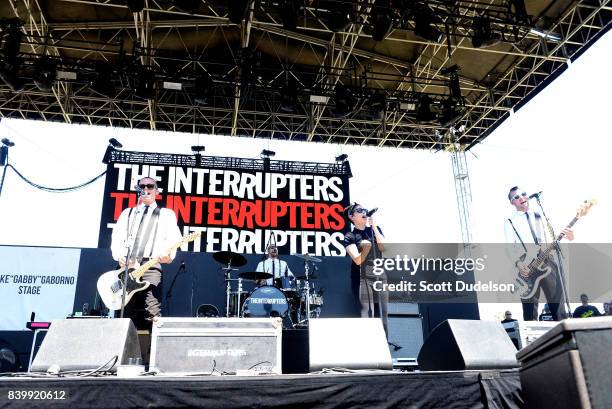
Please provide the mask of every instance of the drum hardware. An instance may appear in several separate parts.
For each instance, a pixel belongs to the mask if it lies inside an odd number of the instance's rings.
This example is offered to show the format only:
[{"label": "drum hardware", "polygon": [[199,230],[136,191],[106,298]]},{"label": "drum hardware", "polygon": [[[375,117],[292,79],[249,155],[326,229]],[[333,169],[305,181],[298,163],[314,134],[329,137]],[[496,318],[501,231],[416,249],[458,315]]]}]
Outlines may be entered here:
[{"label": "drum hardware", "polygon": [[[237,269],[232,267],[239,267],[244,266],[247,262],[246,258],[240,254],[229,251],[221,251],[213,254],[213,259],[223,265],[221,269],[224,272],[226,284],[226,317],[230,317],[230,305],[231,283],[233,281],[238,281],[238,294],[242,294],[242,278],[234,279],[231,278],[231,271],[237,271]],[[236,317],[240,316],[240,306],[237,302],[235,311],[233,311]]]},{"label": "drum hardware", "polygon": [[304,262],[313,262],[320,263],[322,260],[320,258],[306,254],[296,254],[295,256],[304,260],[306,261]]},{"label": "drum hardware", "polygon": [[246,280],[255,281],[262,280],[266,280],[273,277],[273,275],[265,272],[249,271],[250,272],[245,272],[239,273],[239,277]]}]

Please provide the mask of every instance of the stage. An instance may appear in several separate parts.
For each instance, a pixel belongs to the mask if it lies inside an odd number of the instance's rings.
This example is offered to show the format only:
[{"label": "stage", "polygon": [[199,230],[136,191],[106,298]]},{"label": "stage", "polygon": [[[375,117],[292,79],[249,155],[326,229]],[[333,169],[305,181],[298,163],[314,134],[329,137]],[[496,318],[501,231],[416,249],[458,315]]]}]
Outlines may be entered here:
[{"label": "stage", "polygon": [[[23,408],[43,407],[48,408],[171,408],[196,407],[221,409],[226,408],[468,408],[524,408],[518,370],[483,371],[429,372],[367,371],[348,373],[323,373],[300,375],[267,375],[247,377],[229,376],[166,377],[160,376],[143,376],[135,378],[101,377],[52,377],[36,378],[20,377],[0,378],[0,407]],[[9,391],[41,391],[40,396],[45,395],[64,399],[8,399]]]}]

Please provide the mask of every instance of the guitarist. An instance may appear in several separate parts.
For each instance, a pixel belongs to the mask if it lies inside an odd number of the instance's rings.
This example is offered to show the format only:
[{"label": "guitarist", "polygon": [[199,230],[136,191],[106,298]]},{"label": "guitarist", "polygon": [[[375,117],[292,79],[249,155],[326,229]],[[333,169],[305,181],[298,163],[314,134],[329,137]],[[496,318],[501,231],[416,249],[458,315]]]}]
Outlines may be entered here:
[{"label": "guitarist", "polygon": [[[137,292],[125,307],[124,316],[132,319],[138,329],[150,329],[153,318],[161,315],[162,269],[160,263],[171,263],[176,254],[176,250],[169,254],[162,254],[174,243],[181,240],[181,234],[177,224],[176,216],[172,210],[159,207],[156,202],[156,197],[159,193],[156,179],[145,177],[138,181],[137,190],[140,194],[139,204],[135,207],[124,209],[119,218],[113,230],[111,248],[113,258],[118,262],[120,267],[124,269],[127,263],[131,266],[145,262],[154,257],[160,256],[160,262],[143,274],[142,280],[149,281],[151,285],[144,291]],[[131,254],[130,261],[126,260],[127,246],[131,248]]]},{"label": "guitarist", "polygon": [[[513,212],[505,221],[504,231],[506,242],[515,244],[510,249],[512,259],[516,260],[515,264],[518,274],[524,277],[529,274],[528,265],[531,260],[520,260],[520,256],[525,253],[527,246],[544,245],[553,240],[547,233],[544,221],[540,214],[529,209],[529,198],[527,193],[521,190],[518,186],[513,186],[508,193],[508,199],[514,208]],[[526,321],[538,320],[538,304],[540,293],[540,288],[543,290],[554,320],[560,320],[564,318],[565,313],[562,301],[562,287],[557,273],[547,275],[542,281],[539,288],[530,300],[522,300],[523,318]],[[569,241],[574,240],[573,229],[566,228],[561,231]]]}]

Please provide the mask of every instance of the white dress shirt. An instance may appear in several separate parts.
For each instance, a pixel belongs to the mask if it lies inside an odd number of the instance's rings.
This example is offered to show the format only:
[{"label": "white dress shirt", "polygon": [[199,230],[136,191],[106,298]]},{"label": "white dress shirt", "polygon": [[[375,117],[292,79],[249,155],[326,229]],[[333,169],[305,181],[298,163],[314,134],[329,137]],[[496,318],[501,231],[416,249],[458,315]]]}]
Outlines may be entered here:
[{"label": "white dress shirt", "polygon": [[[510,244],[514,243],[514,246],[507,246],[507,255],[514,261],[518,260],[521,255],[525,253],[524,249],[512,226],[514,227],[529,250],[533,250],[530,245],[535,243],[525,212],[515,210],[505,219],[504,228],[505,241]],[[535,234],[540,244],[547,244],[549,239],[543,219],[540,215],[536,215],[533,211],[528,211],[529,217]],[[508,219],[512,221],[511,225]]]},{"label": "white dress shirt", "polygon": [[288,276],[294,278],[293,274],[284,260],[280,260],[277,258],[268,258],[258,263],[256,270],[258,272],[264,272],[268,273],[273,274],[273,278],[266,280],[266,285],[273,285],[273,279],[275,278],[284,277],[286,271]]},{"label": "white dress shirt", "polygon": [[[150,204],[146,215],[144,215],[145,207],[142,203],[132,210],[129,208],[123,210],[113,230],[111,248],[113,259],[118,260],[126,255],[127,251],[127,244],[133,246],[140,223],[144,214],[143,227],[142,225],[143,235],[146,231],[154,210],[158,207],[156,203]],[[148,239],[145,245],[144,250],[143,257],[147,258],[151,258],[164,255],[170,247],[180,242],[182,236],[177,224],[176,214],[172,210],[165,208],[160,208],[157,228],[153,225]],[[175,257],[176,253],[176,249],[171,252],[171,258]],[[132,225],[132,220],[134,222],[131,233],[128,231]],[[155,248],[151,248],[154,244]]]}]

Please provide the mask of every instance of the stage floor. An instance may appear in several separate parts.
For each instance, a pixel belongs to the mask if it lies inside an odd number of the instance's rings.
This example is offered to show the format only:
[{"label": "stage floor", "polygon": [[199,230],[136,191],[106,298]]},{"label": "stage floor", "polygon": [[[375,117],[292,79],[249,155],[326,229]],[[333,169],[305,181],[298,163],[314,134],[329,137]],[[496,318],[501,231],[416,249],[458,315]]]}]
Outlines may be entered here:
[{"label": "stage floor", "polygon": [[[235,376],[180,377],[146,376],[135,378],[119,378],[115,376],[77,378],[73,377],[49,378],[0,377],[0,407],[31,408],[183,408],[194,407],[219,409],[226,408],[456,408],[521,408],[525,406],[522,398],[518,370],[495,371],[482,371],[440,372],[407,372],[385,371],[350,373],[338,373],[241,377]],[[26,398],[16,399],[18,391],[41,391],[29,395],[40,399]]]}]

